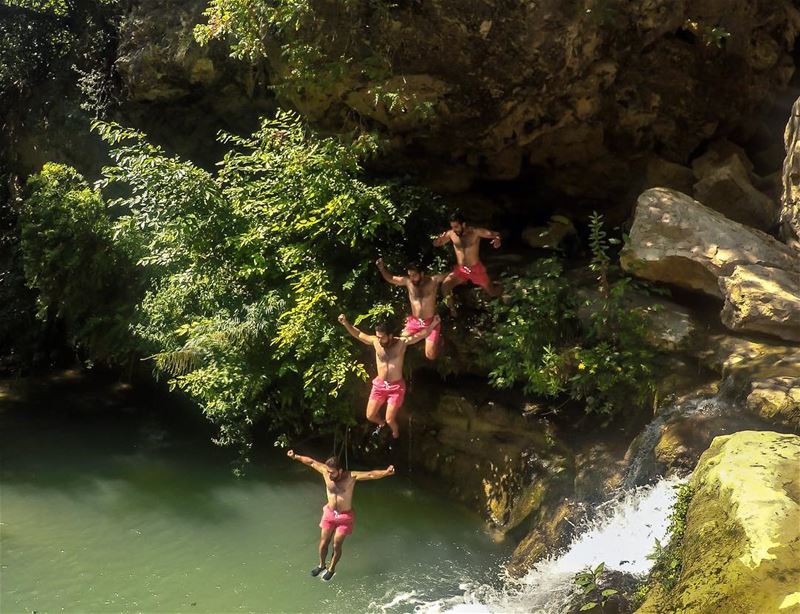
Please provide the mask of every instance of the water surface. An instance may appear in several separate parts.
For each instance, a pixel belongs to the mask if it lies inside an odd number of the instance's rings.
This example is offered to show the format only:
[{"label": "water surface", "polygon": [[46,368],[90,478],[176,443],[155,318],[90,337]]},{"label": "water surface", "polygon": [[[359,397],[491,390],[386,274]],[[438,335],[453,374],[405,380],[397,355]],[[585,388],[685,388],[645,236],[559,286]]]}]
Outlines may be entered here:
[{"label": "water surface", "polygon": [[75,376],[11,389],[0,381],[0,563],[2,574],[0,609],[4,612],[315,612],[410,611],[416,603],[442,600],[460,594],[459,583],[463,580],[493,582],[511,545],[492,543],[479,518],[450,501],[420,489],[411,478],[399,476],[356,485],[357,522],[354,534],[347,539],[336,579],[328,585],[307,575],[315,562],[324,492],[321,478],[310,469],[286,459],[279,450],[257,461],[242,480],[232,476],[228,457],[209,442],[206,432],[175,419],[163,400],[134,399],[124,391]]}]

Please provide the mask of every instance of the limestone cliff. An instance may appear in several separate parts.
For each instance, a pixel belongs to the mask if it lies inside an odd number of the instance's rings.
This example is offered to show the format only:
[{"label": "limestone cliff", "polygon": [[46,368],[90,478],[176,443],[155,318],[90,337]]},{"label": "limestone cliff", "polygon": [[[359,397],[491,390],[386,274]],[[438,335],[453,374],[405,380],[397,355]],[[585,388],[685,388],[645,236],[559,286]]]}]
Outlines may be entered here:
[{"label": "limestone cliff", "polygon": [[651,591],[640,610],[640,614],[727,612],[759,614],[768,612],[787,613],[800,612],[800,447],[800,437],[769,432],[742,431],[733,435],[716,438],[701,458],[691,480],[694,491],[686,517],[686,525],[680,557],[682,569],[676,585],[668,590],[660,586]]},{"label": "limestone cliff", "polygon": [[[342,40],[348,41],[352,60],[336,82],[314,92],[284,88],[279,95],[316,123],[338,131],[365,124],[380,127],[392,138],[396,164],[411,162],[428,173],[430,183],[444,190],[463,191],[476,179],[506,180],[530,174],[562,193],[601,200],[630,190],[630,171],[644,167],[650,154],[685,165],[694,151],[713,136],[735,132],[745,139],[765,132],[755,118],[787,86],[794,71],[793,46],[800,27],[800,13],[791,0],[678,1],[554,0],[504,2],[451,0],[397,2],[382,10],[365,2],[358,23],[344,23],[342,6],[329,0],[313,1],[315,19],[324,22],[315,32],[336,29],[340,36],[322,39],[310,33],[308,44],[318,45],[327,62],[343,58]],[[202,50],[191,38],[191,27],[202,20],[203,2],[176,5],[170,0],[143,0],[134,6],[121,28],[118,67],[132,97],[137,100],[176,100],[204,88],[229,107],[236,98],[257,96],[257,78],[278,81],[285,67],[280,53],[270,53],[267,72],[230,67],[216,48]],[[429,102],[434,113],[414,120],[401,106],[396,111],[373,101],[376,89],[402,87],[405,95]],[[375,52],[390,70],[377,82],[357,67],[374,59]]]}]

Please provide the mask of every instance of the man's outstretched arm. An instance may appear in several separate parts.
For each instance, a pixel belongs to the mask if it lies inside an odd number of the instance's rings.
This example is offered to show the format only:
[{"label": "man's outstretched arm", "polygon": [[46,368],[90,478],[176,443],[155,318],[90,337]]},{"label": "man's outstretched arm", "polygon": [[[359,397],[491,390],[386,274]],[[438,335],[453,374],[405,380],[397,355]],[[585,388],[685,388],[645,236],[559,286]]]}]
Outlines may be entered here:
[{"label": "man's outstretched arm", "polygon": [[412,345],[424,339],[429,336],[435,327],[439,324],[441,320],[439,315],[435,313],[430,323],[426,328],[408,337],[402,337],[407,345]]},{"label": "man's outstretched arm", "polygon": [[390,273],[386,267],[384,263],[383,258],[379,258],[376,260],[376,264],[383,278],[389,283],[395,285],[405,285],[408,278],[400,276],[396,276]]},{"label": "man's outstretched arm", "polygon": [[434,247],[440,247],[446,244],[451,241],[450,231],[446,230],[433,240]]},{"label": "man's outstretched arm", "polygon": [[494,231],[482,228],[479,228],[475,230],[479,237],[489,239],[491,244],[495,248],[499,248],[501,245],[501,236],[499,232]]},{"label": "man's outstretched arm", "polygon": [[371,336],[364,333],[350,323],[349,322],[344,314],[339,314],[338,320],[347,330],[349,334],[361,342],[367,345],[372,345],[374,338]]},{"label": "man's outstretched arm", "polygon": [[317,471],[322,473],[325,467],[324,464],[310,457],[295,454],[293,450],[287,451],[287,456],[291,459],[298,461],[306,465],[311,467]]},{"label": "man's outstretched arm", "polygon": [[380,479],[394,475],[395,469],[393,465],[391,465],[384,470],[377,469],[370,471],[355,471],[351,472],[352,477],[357,481],[372,480]]}]

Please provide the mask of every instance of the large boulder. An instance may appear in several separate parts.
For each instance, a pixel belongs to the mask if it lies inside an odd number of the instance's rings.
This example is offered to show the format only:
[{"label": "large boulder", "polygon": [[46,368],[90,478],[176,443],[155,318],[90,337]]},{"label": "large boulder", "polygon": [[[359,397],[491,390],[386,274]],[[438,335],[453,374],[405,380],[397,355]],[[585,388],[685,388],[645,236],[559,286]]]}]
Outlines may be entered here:
[{"label": "large boulder", "polygon": [[751,381],[776,377],[796,377],[800,370],[800,347],[762,340],[756,340],[731,335],[714,333],[704,338],[701,343],[689,348],[690,353],[703,364],[724,376],[732,376],[740,381]]},{"label": "large boulder", "polygon": [[739,156],[731,155],[709,170],[702,179],[694,185],[694,197],[705,205],[721,213],[730,219],[751,227],[767,230],[774,226],[778,218],[778,205],[753,186],[747,169]]},{"label": "large boulder", "polygon": [[733,612],[758,614],[800,612],[800,436],[765,432],[743,431],[735,434],[716,438],[701,458],[690,482],[693,493],[687,512],[683,542],[679,555],[682,567],[676,584],[668,589],[659,585],[652,589],[638,612],[644,614]]},{"label": "large boulder", "polygon": [[753,414],[765,420],[800,433],[800,377],[793,377],[785,376],[760,379],[753,382],[751,391],[746,400],[746,407]]},{"label": "large boulder", "polygon": [[795,252],[769,235],[731,220],[682,193],[667,189],[653,188],[642,193],[638,200],[629,241],[621,255],[622,267],[640,277],[672,284],[721,298],[724,294],[717,279],[731,273],[737,265],[761,265],[800,273],[800,260]]},{"label": "large boulder", "polygon": [[731,158],[735,158],[744,170],[747,177],[753,172],[754,167],[745,150],[739,146],[727,139],[717,139],[710,144],[704,153],[693,160],[691,164],[694,176],[699,180],[702,180],[715,172]]},{"label": "large boulder", "polygon": [[729,275],[721,277],[718,282],[726,300],[721,315],[723,323],[732,330],[745,330],[773,335],[789,341],[800,341],[800,273],[790,272],[775,268],[757,265],[735,266]]}]

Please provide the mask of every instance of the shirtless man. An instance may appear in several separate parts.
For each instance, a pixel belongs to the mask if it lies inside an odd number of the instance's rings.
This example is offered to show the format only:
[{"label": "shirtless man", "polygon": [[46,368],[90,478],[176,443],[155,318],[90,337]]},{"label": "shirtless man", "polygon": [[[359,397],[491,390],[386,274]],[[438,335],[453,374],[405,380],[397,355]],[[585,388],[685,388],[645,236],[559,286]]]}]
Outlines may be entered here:
[{"label": "shirtless man", "polygon": [[[334,576],[336,567],[342,553],[342,545],[347,535],[352,534],[355,516],[352,504],[355,482],[379,479],[393,475],[395,471],[392,464],[384,470],[360,471],[349,472],[341,468],[338,458],[332,456],[324,464],[312,458],[294,454],[294,450],[289,450],[286,456],[311,467],[322,475],[326,486],[327,503],[323,508],[323,514],[320,522],[321,534],[319,546],[319,565],[311,570],[311,576],[316,577],[325,570],[322,580],[329,582]],[[326,565],[329,543],[333,538],[333,554],[329,566]]]},{"label": "shirtless man", "polygon": [[[407,316],[402,336],[410,337],[424,329],[430,324],[436,311],[436,301],[439,287],[447,275],[441,274],[428,276],[420,264],[414,263],[407,265],[407,276],[396,276],[389,272],[381,257],[375,263],[384,279],[391,284],[406,287],[411,305],[411,315]],[[425,355],[427,359],[433,360],[438,356],[441,326],[439,323],[431,332],[425,340]]]},{"label": "shirtless man", "polygon": [[480,239],[490,239],[492,247],[499,248],[501,244],[501,238],[499,233],[486,229],[469,226],[460,212],[456,211],[450,217],[450,229],[443,232],[433,242],[434,247],[441,247],[452,241],[456,256],[457,264],[449,275],[445,278],[442,287],[445,302],[454,316],[455,310],[452,296],[453,288],[469,281],[476,285],[480,286],[492,297],[499,296],[502,290],[499,284],[490,280],[484,266],[479,258]]},{"label": "shirtless man", "polygon": [[[397,421],[397,414],[403,403],[406,388],[403,376],[403,363],[407,347],[425,339],[441,323],[438,315],[433,316],[430,323],[422,330],[408,337],[396,336],[387,323],[379,323],[375,329],[375,335],[367,335],[351,324],[343,313],[337,318],[352,336],[366,345],[371,345],[375,351],[377,370],[377,376],[372,382],[372,388],[366,410],[366,416],[369,421],[379,425],[374,434],[379,434],[383,426],[388,424],[395,440],[399,438],[399,427]],[[386,403],[385,421],[380,415],[380,408]]]}]

